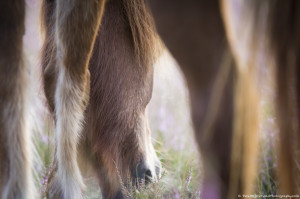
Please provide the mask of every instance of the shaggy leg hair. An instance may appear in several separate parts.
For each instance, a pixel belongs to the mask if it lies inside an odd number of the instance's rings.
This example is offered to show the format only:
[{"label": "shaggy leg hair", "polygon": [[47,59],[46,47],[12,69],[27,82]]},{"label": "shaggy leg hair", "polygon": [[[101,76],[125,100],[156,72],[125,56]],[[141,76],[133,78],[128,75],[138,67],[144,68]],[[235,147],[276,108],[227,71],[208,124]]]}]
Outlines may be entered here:
[{"label": "shaggy leg hair", "polygon": [[95,37],[100,21],[104,4],[104,0],[83,1],[77,0],[72,2],[63,0],[58,0],[56,6],[56,31],[55,36],[57,48],[57,62],[59,70],[55,94],[56,139],[56,151],[58,179],[61,186],[62,192],[64,198],[82,198],[82,192],[85,188],[81,174],[77,164],[77,145],[81,131],[81,123],[83,119],[83,114],[88,101],[89,89],[89,82],[88,63]]},{"label": "shaggy leg hair", "polygon": [[0,102],[0,157],[1,161],[0,168],[0,198],[4,199],[11,198],[25,199],[26,198],[34,198],[34,182],[31,168],[32,156],[32,152],[30,148],[30,134],[28,122],[27,106],[28,88],[28,72],[22,60],[22,40],[25,30],[24,26],[25,8],[23,0],[12,0],[8,1],[1,1],[0,6],[0,34],[1,32],[0,41]]}]

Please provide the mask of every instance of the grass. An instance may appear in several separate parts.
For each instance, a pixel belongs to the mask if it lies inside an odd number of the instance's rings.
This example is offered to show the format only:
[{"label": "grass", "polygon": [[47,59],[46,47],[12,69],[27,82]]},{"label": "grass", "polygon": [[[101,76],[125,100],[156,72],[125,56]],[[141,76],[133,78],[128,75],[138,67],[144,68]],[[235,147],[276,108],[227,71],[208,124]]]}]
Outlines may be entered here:
[{"label": "grass", "polygon": [[[162,132],[156,132],[159,136],[159,141],[154,141],[154,146],[157,152],[158,157],[161,161],[163,167],[162,178],[157,182],[146,186],[142,184],[137,188],[132,186],[126,191],[128,198],[145,199],[151,199],[172,198],[176,199],[183,198],[191,198],[193,199],[200,198],[200,194],[199,190],[200,186],[200,180],[198,156],[198,152],[192,153],[182,150],[179,151],[172,148],[165,149],[164,144],[163,145],[165,138]],[[37,150],[43,163],[43,169],[38,175],[40,184],[41,194],[44,192],[47,181],[47,177],[53,156],[54,152],[53,147],[53,127],[51,124],[50,132],[46,135],[42,135],[37,141]],[[101,195],[96,183],[93,182],[88,184],[87,199],[101,198]]]},{"label": "grass", "polygon": [[[160,199],[164,198],[169,199],[178,199],[185,198],[196,199],[200,198],[201,176],[201,170],[198,158],[198,154],[196,151],[193,153],[183,150],[177,150],[173,148],[166,148],[163,143],[164,143],[166,138],[162,132],[156,132],[158,141],[154,141],[154,146],[157,152],[157,154],[163,166],[163,173],[161,179],[156,183],[148,185],[141,184],[138,188],[134,187],[130,187],[126,191],[128,198],[145,199]],[[260,152],[261,150],[259,161],[259,174],[257,178],[256,194],[261,195],[276,194],[277,186],[278,186],[274,178],[274,170],[277,166],[274,162],[275,158],[276,158],[271,149],[272,143],[265,140],[260,143]],[[41,193],[47,183],[47,176],[53,156],[53,137],[52,139],[53,132],[51,132],[46,137],[39,139],[38,146],[38,151],[44,165],[44,169],[39,175],[41,187]],[[87,199],[94,199],[101,198],[101,193],[96,184],[89,183],[87,194]],[[47,138],[48,142],[44,142]]]},{"label": "grass", "polygon": [[272,86],[267,84],[266,88],[262,89],[266,92],[262,95],[261,106],[260,104],[261,110],[261,119],[260,131],[259,154],[259,163],[256,190],[257,195],[275,195],[278,189],[278,183],[275,178],[276,178],[277,156],[274,152],[275,148],[275,143],[277,138],[278,132],[278,128],[276,125],[275,108],[275,104],[273,103],[274,95],[271,90]]},{"label": "grass", "polygon": [[149,199],[172,198],[176,199],[183,198],[200,198],[200,194],[199,190],[200,184],[199,167],[196,158],[182,152],[178,152],[173,149],[165,150],[162,148],[156,146],[155,148],[158,150],[159,157],[161,160],[164,170],[161,179],[156,183],[145,186],[142,183],[141,187],[136,188],[132,186],[129,191],[129,195],[133,198],[142,199]]},{"label": "grass", "polygon": [[161,161],[164,171],[162,177],[159,182],[145,187],[142,192],[134,192],[134,198],[144,199],[157,198],[195,198],[199,198],[200,192],[199,193],[200,183],[199,164],[198,160],[197,153],[191,154],[185,151],[178,151],[172,148],[166,149],[162,144],[164,138],[162,132],[160,137],[161,141],[156,143],[154,147],[157,151],[157,155]]},{"label": "grass", "polygon": [[[201,170],[199,162],[199,156],[196,150],[176,149],[176,147],[166,147],[165,143],[168,142],[168,137],[169,135],[164,132],[156,131],[154,133],[157,141],[154,141],[154,146],[163,167],[163,174],[160,180],[156,183],[148,185],[141,184],[138,188],[134,187],[130,187],[126,191],[128,198],[145,199],[159,199],[163,198],[168,199],[179,199],[184,198],[195,199],[200,198],[201,178]],[[263,113],[261,132],[259,167],[257,180],[256,193],[258,195],[276,194],[278,184],[276,183],[274,170],[276,167],[275,161],[277,157],[272,153],[272,149],[274,146],[274,136],[276,131],[274,128],[274,120],[270,117],[273,111],[268,104],[264,105],[266,112]],[[37,150],[43,164],[43,168],[38,174],[40,185],[41,192],[42,194],[47,183],[47,175],[49,171],[49,167],[53,159],[54,149],[54,140],[53,135],[54,129],[51,120],[48,118],[46,122],[45,129],[46,135],[42,134],[37,141]],[[101,193],[95,180],[88,184],[87,199],[96,199],[101,198]]]}]

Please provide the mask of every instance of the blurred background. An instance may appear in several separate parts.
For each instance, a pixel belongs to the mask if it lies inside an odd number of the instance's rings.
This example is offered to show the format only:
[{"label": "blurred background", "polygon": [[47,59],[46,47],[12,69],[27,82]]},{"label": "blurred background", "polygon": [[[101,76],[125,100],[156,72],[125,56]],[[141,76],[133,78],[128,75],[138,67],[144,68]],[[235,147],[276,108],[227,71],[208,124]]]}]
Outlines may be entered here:
[{"label": "blurred background", "polygon": [[[153,96],[148,108],[148,112],[153,139],[153,143],[164,168],[163,177],[158,183],[151,185],[141,192],[133,192],[134,198],[200,198],[201,176],[201,161],[193,137],[193,131],[190,116],[190,111],[188,93],[184,79],[175,60],[171,57],[169,53],[165,52],[163,56],[159,59],[155,67]],[[26,0],[26,33],[24,37],[24,52],[27,64],[30,66],[32,90],[32,97],[31,101],[33,105],[31,117],[35,131],[34,139],[37,147],[38,159],[35,168],[37,175],[37,183],[40,189],[42,198],[44,189],[47,183],[47,174],[54,154],[53,149],[54,144],[53,131],[53,123],[46,106],[45,98],[43,92],[41,70],[39,62],[39,58],[42,39],[40,33],[39,14],[40,0]],[[260,103],[261,113],[260,137],[261,137],[259,166],[259,170],[257,178],[257,193],[264,194],[275,194],[278,186],[274,180],[274,169],[277,165],[273,162],[276,158],[272,151],[277,133],[276,120],[274,116],[274,106],[273,101],[274,97],[272,80],[270,75],[271,71],[265,66],[261,71],[260,85],[265,85],[260,88],[262,99]],[[100,192],[94,179],[88,179],[88,189],[87,198],[100,198]]]}]

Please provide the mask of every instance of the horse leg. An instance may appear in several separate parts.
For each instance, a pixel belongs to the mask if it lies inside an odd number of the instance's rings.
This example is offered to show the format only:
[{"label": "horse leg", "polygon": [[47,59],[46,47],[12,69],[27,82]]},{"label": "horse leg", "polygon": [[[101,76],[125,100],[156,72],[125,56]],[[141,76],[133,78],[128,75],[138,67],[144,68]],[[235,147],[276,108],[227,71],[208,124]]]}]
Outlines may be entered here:
[{"label": "horse leg", "polygon": [[8,1],[1,1],[0,6],[0,57],[0,111],[0,157],[1,161],[0,168],[0,198],[17,198],[21,199],[30,198],[34,198],[34,182],[31,168],[32,166],[32,154],[30,140],[30,131],[27,118],[28,88],[28,72],[22,58],[23,52],[23,46],[22,41],[25,30],[24,22],[25,14],[25,6],[23,0],[10,0]]},{"label": "horse leg", "polygon": [[233,81],[228,79],[233,77],[233,72],[230,52],[224,54],[227,50],[227,44],[222,19],[220,14],[218,1],[204,1],[188,0],[183,3],[178,0],[164,0],[166,1],[152,0],[150,4],[157,28],[160,35],[172,54],[179,63],[186,78],[190,92],[190,96],[193,122],[197,141],[201,153],[204,166],[204,176],[202,198],[224,198],[228,196],[231,153],[232,125],[233,117]]},{"label": "horse leg", "polygon": [[104,7],[104,0],[100,0],[84,1],[78,0],[70,2],[63,0],[57,0],[56,15],[56,35],[55,35],[57,51],[57,58],[58,76],[55,93],[55,103],[56,131],[56,142],[57,176],[61,186],[62,192],[64,198],[82,198],[82,192],[85,188],[81,174],[77,164],[77,145],[81,131],[81,124],[88,99],[89,85],[89,78],[88,67],[89,59]]}]

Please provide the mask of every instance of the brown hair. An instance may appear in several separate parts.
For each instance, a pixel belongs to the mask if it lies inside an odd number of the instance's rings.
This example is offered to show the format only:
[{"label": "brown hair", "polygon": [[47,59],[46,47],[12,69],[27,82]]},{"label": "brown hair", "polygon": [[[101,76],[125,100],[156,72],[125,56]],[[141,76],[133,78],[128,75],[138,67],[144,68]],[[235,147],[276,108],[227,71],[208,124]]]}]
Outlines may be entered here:
[{"label": "brown hair", "polygon": [[144,0],[122,0],[127,15],[131,30],[133,40],[134,44],[135,53],[138,60],[144,64],[150,64],[154,62],[158,57],[161,53],[161,43],[156,31],[154,22],[152,17]]}]

